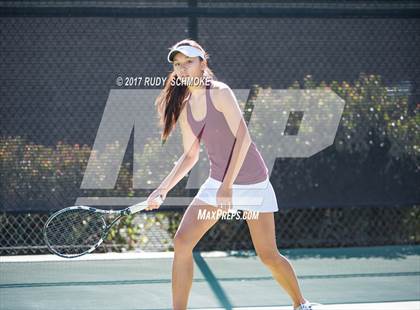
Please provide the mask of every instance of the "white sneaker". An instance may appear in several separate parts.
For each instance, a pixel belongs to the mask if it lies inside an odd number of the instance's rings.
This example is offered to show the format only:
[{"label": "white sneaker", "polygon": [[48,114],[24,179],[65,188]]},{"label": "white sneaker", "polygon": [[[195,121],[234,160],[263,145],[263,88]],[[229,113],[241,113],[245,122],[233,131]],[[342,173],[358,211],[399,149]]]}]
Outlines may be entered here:
[{"label": "white sneaker", "polygon": [[313,306],[322,306],[322,304],[316,303],[312,303],[308,301],[307,301],[303,304],[299,304],[301,305],[293,309],[296,310],[317,310],[314,308],[311,307]]}]

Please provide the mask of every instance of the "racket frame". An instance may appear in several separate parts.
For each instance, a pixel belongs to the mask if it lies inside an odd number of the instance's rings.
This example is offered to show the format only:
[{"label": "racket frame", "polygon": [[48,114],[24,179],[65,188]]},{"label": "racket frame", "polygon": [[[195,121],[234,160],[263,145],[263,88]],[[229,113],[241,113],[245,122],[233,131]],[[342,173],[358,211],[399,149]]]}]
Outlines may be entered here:
[{"label": "racket frame", "polygon": [[[55,254],[61,257],[66,258],[74,258],[79,257],[92,252],[98,248],[108,236],[111,227],[122,217],[129,215],[134,214],[143,210],[148,207],[148,202],[146,200],[126,208],[122,210],[110,210],[98,209],[93,207],[85,206],[73,206],[62,209],[56,212],[49,217],[43,228],[43,233],[44,241],[50,251]],[[76,254],[72,255],[66,255],[56,251],[49,242],[47,235],[47,228],[50,222],[56,217],[63,213],[72,210],[85,210],[97,213],[108,215],[118,215],[110,224],[106,224],[106,222],[104,219],[104,224],[106,225],[103,230],[101,237],[97,243],[87,250],[81,253]],[[161,194],[155,200],[159,205],[163,203],[163,198]]]}]

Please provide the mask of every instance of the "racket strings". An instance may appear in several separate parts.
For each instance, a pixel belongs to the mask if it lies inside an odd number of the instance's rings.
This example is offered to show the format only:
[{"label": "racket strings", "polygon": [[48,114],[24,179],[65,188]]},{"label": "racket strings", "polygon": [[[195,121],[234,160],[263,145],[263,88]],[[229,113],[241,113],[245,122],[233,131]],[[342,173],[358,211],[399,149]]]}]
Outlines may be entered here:
[{"label": "racket strings", "polygon": [[50,246],[53,250],[63,255],[75,255],[83,253],[87,251],[96,245],[102,237],[106,228],[106,223],[102,215],[97,212],[84,209],[76,209],[66,211],[58,215],[51,220],[46,228],[45,232]]}]

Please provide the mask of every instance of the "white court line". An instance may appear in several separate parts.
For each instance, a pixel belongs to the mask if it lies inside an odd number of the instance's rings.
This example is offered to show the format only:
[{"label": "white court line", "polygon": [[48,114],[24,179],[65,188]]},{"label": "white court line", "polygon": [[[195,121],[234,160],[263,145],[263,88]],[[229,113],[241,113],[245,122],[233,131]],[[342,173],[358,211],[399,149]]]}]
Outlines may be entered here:
[{"label": "white court line", "polygon": [[[362,303],[340,304],[332,304],[316,306],[312,306],[313,310],[420,310],[420,301],[408,301],[406,302],[390,302],[368,303]],[[277,307],[234,307],[233,310],[291,310],[293,306],[279,306]],[[200,308],[199,310],[222,310],[222,308]]]},{"label": "white court line", "polygon": [[[108,253],[103,253],[89,254],[71,259],[59,257],[59,256],[51,254],[41,255],[28,255],[6,256],[0,256],[0,263],[37,262],[45,262],[58,261],[62,262],[79,261],[102,260],[116,260],[137,259],[170,258],[174,258],[174,253],[172,250],[167,252],[151,252],[129,253],[116,253],[112,252]],[[230,252],[220,251],[212,251],[210,252],[200,252],[202,257],[226,257],[230,256]]]}]

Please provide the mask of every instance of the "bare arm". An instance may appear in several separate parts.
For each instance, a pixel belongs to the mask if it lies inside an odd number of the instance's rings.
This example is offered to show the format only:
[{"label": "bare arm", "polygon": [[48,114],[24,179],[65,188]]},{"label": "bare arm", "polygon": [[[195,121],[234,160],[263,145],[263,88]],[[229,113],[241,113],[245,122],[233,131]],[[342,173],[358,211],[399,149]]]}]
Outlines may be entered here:
[{"label": "bare arm", "polygon": [[234,146],[230,163],[224,179],[223,183],[231,187],[235,180],[242,166],[252,140],[248,137],[246,125],[244,121],[242,121],[239,126],[236,136],[236,141]]},{"label": "bare arm", "polygon": [[198,139],[194,134],[188,124],[186,119],[185,108],[179,117],[178,122],[180,126],[182,134],[183,145],[184,151],[182,155],[177,162],[175,166],[166,178],[164,179],[159,187],[159,189],[164,191],[166,193],[170,191],[178,182],[184,178],[187,173],[191,170],[198,160],[199,158],[200,143]]},{"label": "bare arm", "polygon": [[215,100],[221,103],[220,106],[230,128],[236,139],[226,174],[223,180],[223,185],[231,187],[235,180],[242,166],[252,140],[249,133],[244,119],[238,103],[231,89],[229,87],[214,91]]},{"label": "bare arm", "polygon": [[184,153],[179,159],[176,164],[172,170],[159,186],[159,190],[161,190],[167,193],[183,178],[184,178],[186,174],[190,171],[198,160],[198,159],[187,156],[188,155]]}]

